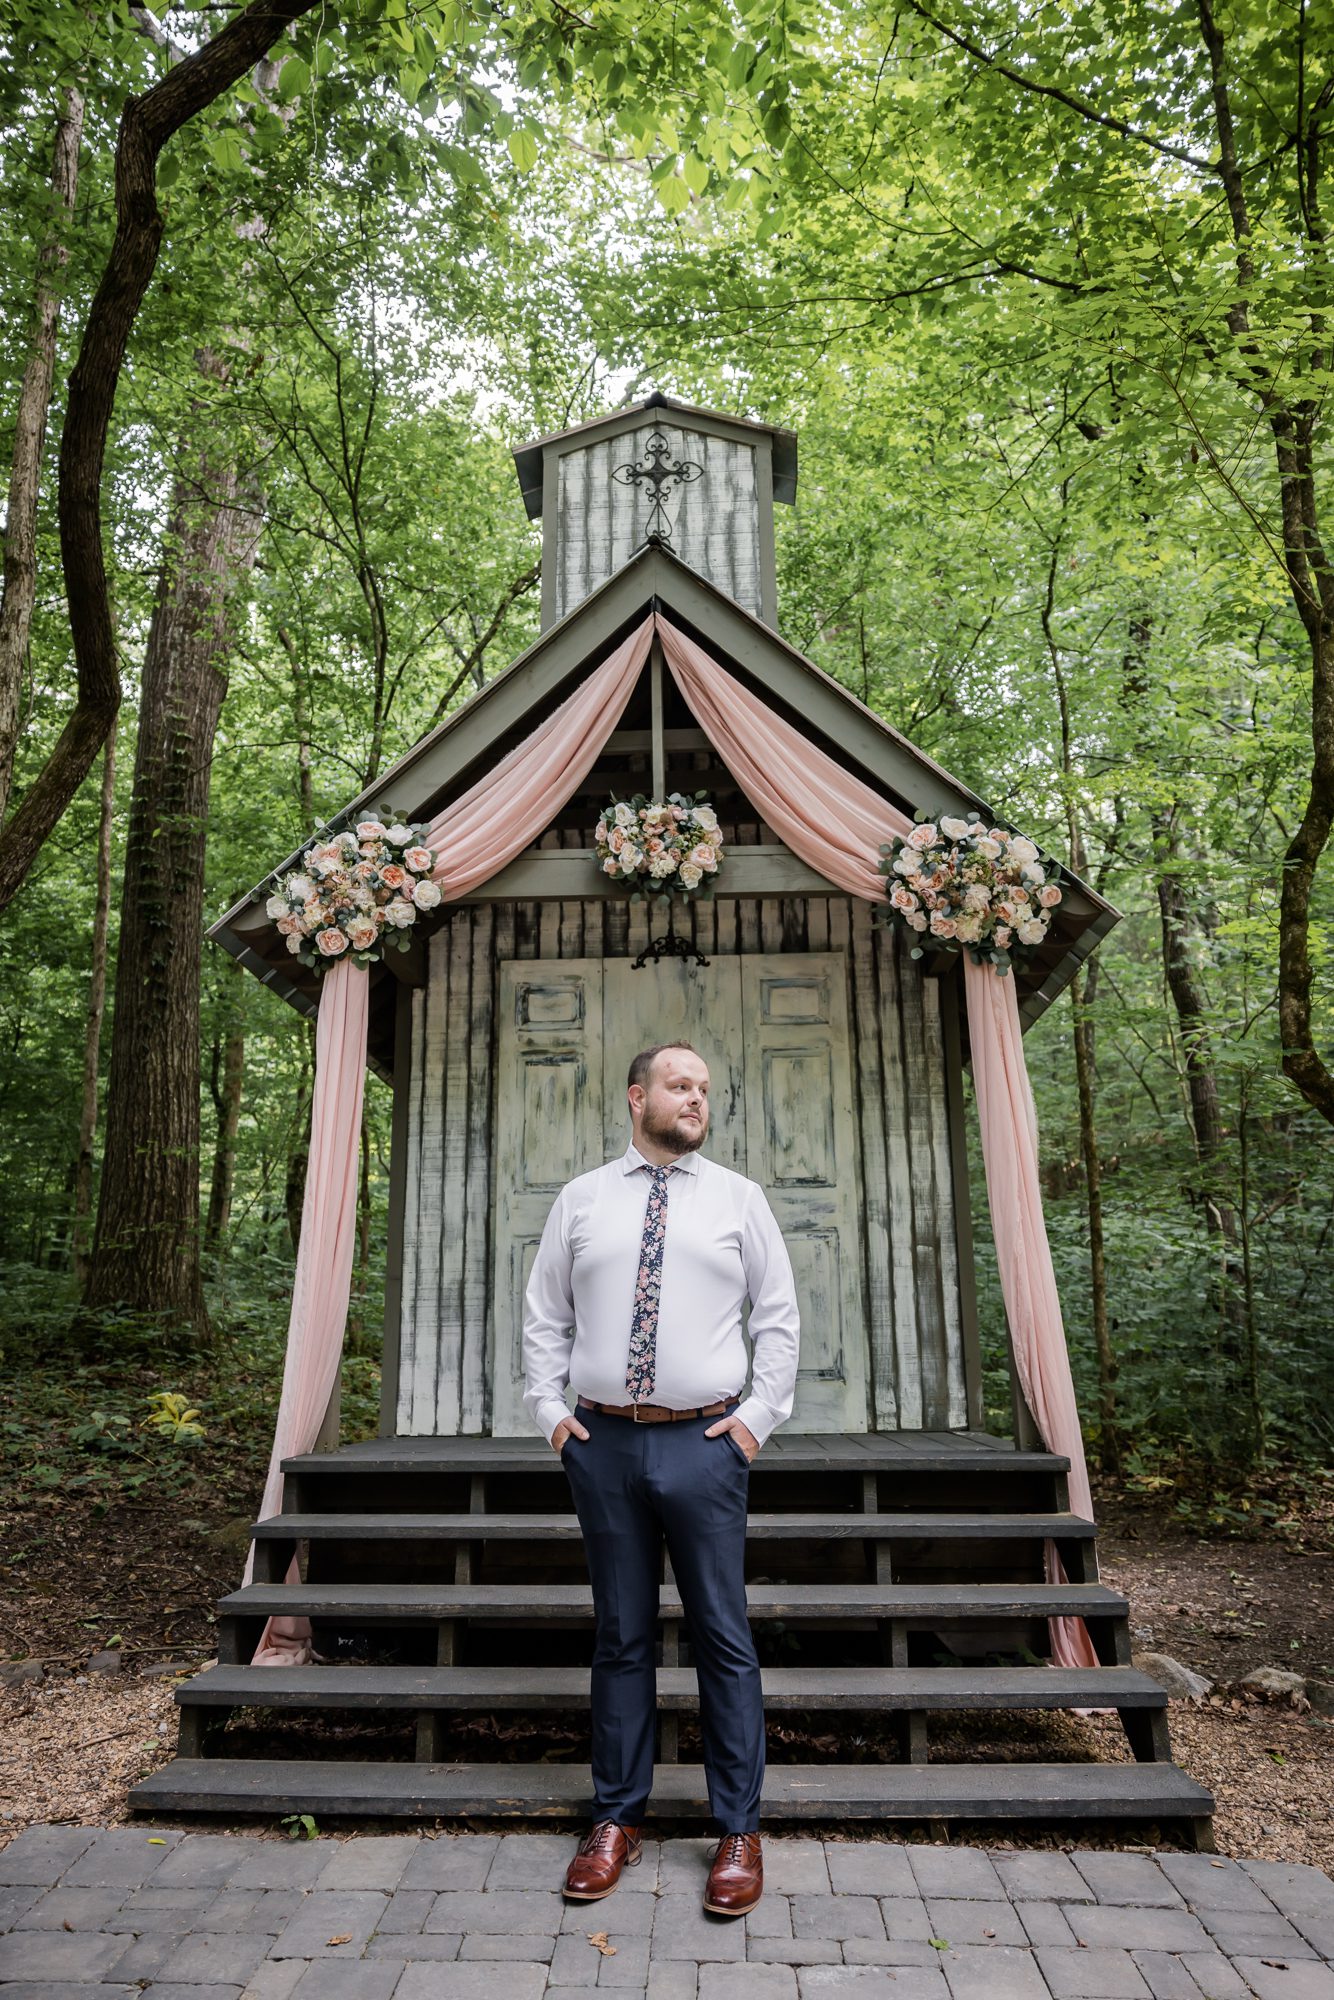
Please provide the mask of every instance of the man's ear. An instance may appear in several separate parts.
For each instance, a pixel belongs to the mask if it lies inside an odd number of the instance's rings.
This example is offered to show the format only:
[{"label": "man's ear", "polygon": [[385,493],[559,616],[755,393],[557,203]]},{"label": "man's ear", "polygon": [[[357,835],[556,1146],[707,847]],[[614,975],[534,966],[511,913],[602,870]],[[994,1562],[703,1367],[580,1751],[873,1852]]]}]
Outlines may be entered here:
[{"label": "man's ear", "polygon": [[627,1099],[632,1116],[641,1114],[644,1106],[646,1094],[642,1085],[635,1084],[627,1087]]}]

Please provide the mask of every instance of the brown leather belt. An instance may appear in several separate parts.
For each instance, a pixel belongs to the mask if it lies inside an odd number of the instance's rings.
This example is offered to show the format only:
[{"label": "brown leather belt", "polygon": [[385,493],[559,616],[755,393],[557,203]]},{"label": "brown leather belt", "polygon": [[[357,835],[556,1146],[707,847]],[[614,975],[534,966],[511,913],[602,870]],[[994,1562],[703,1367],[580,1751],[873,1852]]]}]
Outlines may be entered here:
[{"label": "brown leather belt", "polygon": [[641,1423],[670,1422],[721,1415],[740,1404],[741,1397],[735,1396],[707,1405],[680,1410],[647,1403],[619,1405],[611,1405],[594,1401],[580,1394],[576,1400],[579,1407]]}]

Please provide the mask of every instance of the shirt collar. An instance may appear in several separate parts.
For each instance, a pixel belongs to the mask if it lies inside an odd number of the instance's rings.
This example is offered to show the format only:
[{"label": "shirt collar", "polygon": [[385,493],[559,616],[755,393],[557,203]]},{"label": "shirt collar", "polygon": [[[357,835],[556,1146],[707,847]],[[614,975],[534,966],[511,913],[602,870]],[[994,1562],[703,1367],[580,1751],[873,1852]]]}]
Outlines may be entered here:
[{"label": "shirt collar", "polygon": [[[626,1175],[655,1164],[646,1160],[632,1142],[628,1147],[622,1162],[622,1171]],[[699,1162],[699,1153],[688,1153],[681,1156],[675,1161],[669,1164],[676,1170],[694,1174],[698,1172]]]}]

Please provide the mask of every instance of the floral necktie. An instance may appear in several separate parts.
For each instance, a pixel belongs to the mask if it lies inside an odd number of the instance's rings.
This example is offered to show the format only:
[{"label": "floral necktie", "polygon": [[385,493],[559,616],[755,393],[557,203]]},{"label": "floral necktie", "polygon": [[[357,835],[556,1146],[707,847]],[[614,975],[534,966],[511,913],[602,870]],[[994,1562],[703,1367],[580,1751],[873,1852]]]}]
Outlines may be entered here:
[{"label": "floral necktie", "polygon": [[651,1177],[637,1278],[631,1328],[626,1382],[633,1403],[650,1399],[655,1385],[656,1338],[666,1220],[668,1165],[643,1167]]}]

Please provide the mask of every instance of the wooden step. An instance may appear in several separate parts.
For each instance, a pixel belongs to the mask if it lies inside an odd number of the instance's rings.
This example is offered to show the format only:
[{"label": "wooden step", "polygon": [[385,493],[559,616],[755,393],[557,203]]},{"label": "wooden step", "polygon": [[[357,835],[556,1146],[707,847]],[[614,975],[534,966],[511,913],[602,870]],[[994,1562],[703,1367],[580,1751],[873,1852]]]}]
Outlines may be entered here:
[{"label": "wooden step", "polygon": [[[1120,1820],[1185,1822],[1207,1841],[1211,1794],[1174,1765],[1166,1763],[857,1765],[768,1765],[762,1807],[768,1817],[816,1820]],[[307,1813],[409,1818],[467,1815],[582,1818],[592,1811],[589,1769],[551,1764],[425,1764],[384,1762],[276,1761],[184,1758],[142,1779],[129,1794],[132,1807],[143,1812]],[[709,1814],[703,1768],[677,1763],[656,1768],[651,1817],[701,1819]]]},{"label": "wooden step", "polygon": [[[877,1471],[1054,1473],[1068,1470],[1069,1458],[1040,1451],[1017,1451],[1009,1440],[978,1432],[815,1434],[777,1433],[764,1446],[759,1469],[810,1472],[873,1472]],[[541,1437],[451,1437],[369,1439],[331,1452],[301,1455],[283,1461],[285,1473],[318,1477],[388,1473],[561,1471],[559,1458]]]},{"label": "wooden step", "polygon": [[[176,1688],[175,1699],[182,1706],[291,1709],[332,1708],[419,1712],[426,1709],[580,1711],[589,1707],[589,1671],[578,1667],[317,1667],[215,1666]],[[915,1711],[936,1713],[1080,1707],[1157,1710],[1167,1708],[1168,1694],[1144,1672],[1122,1667],[1076,1670],[1041,1667],[764,1669],[764,1704],[769,1711]],[[695,1670],[661,1667],[657,1673],[658,1706],[662,1710],[692,1712],[699,1706]]]},{"label": "wooden step", "polygon": [[[907,1512],[843,1513],[751,1513],[747,1526],[748,1540],[835,1540],[924,1541],[1053,1539],[1059,1541],[1094,1540],[1095,1524],[1070,1513]],[[260,1540],[393,1541],[435,1541],[538,1540],[578,1543],[583,1539],[576,1515],[570,1512],[478,1513],[285,1513],[256,1523],[251,1534]]]},{"label": "wooden step", "polygon": [[[1126,1617],[1126,1598],[1102,1585],[1071,1583],[1057,1585],[1004,1583],[930,1585],[870,1583],[821,1585],[754,1584],[746,1589],[752,1619],[891,1620],[928,1625],[996,1619],[1074,1616],[1107,1620]],[[547,1622],[560,1618],[586,1620],[592,1617],[592,1591],[583,1584],[329,1584],[250,1584],[219,1600],[218,1609],[223,1618],[295,1615],[354,1623],[425,1624],[444,1619],[477,1618]],[[665,1585],[660,1596],[660,1616],[679,1619],[684,1615],[678,1591]]]}]

